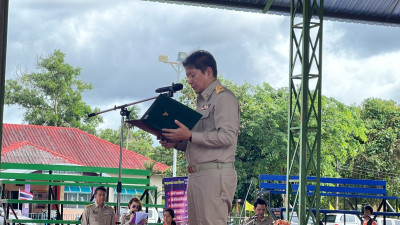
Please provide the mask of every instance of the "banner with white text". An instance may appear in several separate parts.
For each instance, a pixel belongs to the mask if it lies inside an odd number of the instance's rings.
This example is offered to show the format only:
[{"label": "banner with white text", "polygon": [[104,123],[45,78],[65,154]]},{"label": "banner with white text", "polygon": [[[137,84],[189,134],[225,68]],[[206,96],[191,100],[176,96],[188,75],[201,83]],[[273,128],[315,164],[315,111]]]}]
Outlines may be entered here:
[{"label": "banner with white text", "polygon": [[186,224],[188,220],[187,207],[187,187],[188,177],[171,177],[169,178],[163,178],[163,182],[165,193],[165,207],[174,209],[175,216],[175,221],[179,224]]}]

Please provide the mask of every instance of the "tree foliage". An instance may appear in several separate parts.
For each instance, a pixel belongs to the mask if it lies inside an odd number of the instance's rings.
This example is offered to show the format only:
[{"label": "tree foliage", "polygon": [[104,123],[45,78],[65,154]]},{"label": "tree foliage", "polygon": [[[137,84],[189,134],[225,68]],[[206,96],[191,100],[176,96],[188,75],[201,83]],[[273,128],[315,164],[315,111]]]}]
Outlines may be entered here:
[{"label": "tree foliage", "polygon": [[[152,146],[154,142],[151,135],[141,130],[136,128],[136,129],[132,127],[129,123],[125,123],[123,129],[123,148],[125,148],[147,157],[152,158],[154,153],[154,149]],[[109,128],[105,129],[100,129],[98,133],[99,137],[117,145],[121,145],[121,126],[118,130],[114,130]],[[128,111],[130,112],[126,120],[130,120],[137,119],[140,111],[138,105],[134,105],[127,108]]]},{"label": "tree foliage", "polygon": [[[332,98],[322,96],[321,159],[321,176],[326,177],[360,178],[369,179],[384,179],[388,181],[389,194],[398,195],[400,191],[399,185],[400,181],[398,177],[399,172],[400,116],[400,107],[393,101],[387,101],[379,99],[366,99],[361,106],[348,106]],[[251,85],[247,83],[239,85],[220,77],[222,84],[234,92],[239,101],[241,112],[241,119],[235,163],[238,176],[238,183],[235,198],[244,199],[249,189],[248,201],[252,201],[259,196],[258,178],[260,174],[286,174],[286,168],[288,116],[288,97],[289,93],[287,88],[273,88],[269,84]],[[157,161],[164,163],[172,167],[173,149],[166,149],[159,146],[141,153]],[[196,94],[183,78],[184,88],[178,96],[179,101],[194,109],[196,105]],[[184,153],[178,151],[177,176],[186,176],[186,162]],[[274,196],[271,203],[273,207],[279,207],[283,205],[282,198]],[[327,208],[336,200],[329,198],[324,198],[321,204],[321,208]],[[165,174],[170,177],[172,168]]]},{"label": "tree foliage", "polygon": [[[275,89],[266,83],[254,86],[247,83],[238,85],[220,77],[221,83],[233,91],[238,98],[241,109],[241,119],[237,150],[236,151],[236,168],[238,176],[238,185],[235,198],[245,198],[248,188],[250,191],[249,200],[254,200],[258,194],[258,175],[263,174],[286,174],[287,136],[288,104],[288,88]],[[322,96],[321,159],[321,176],[330,177],[355,177],[354,171],[361,161],[357,158],[363,155],[370,155],[372,149],[398,149],[399,137],[394,135],[396,131],[391,128],[397,123],[398,109],[391,104],[386,103],[370,106],[372,103],[368,101],[364,103],[363,107],[348,106],[334,99]],[[186,82],[179,100],[184,103],[195,108],[196,95]],[[385,125],[376,121],[368,122],[366,115],[374,114],[371,109],[387,112],[385,118],[381,114],[377,121],[387,121]],[[373,136],[381,136],[380,141],[373,141],[371,130],[373,124],[386,131],[378,130]],[[179,154],[178,165],[185,165],[184,154]],[[186,175],[185,166],[180,166],[178,170],[178,174]],[[273,199],[273,204],[282,205],[280,198]],[[382,156],[388,158],[388,154],[377,156],[383,164]],[[327,205],[329,201],[323,201],[322,205]]]},{"label": "tree foliage", "polygon": [[374,98],[371,98],[364,100],[360,107],[361,118],[363,121],[368,131],[367,136],[368,140],[364,143],[365,149],[364,153],[356,155],[352,164],[351,176],[355,178],[386,180],[388,184],[389,195],[400,195],[400,190],[399,186],[400,180],[399,174],[400,170],[400,107],[394,100],[385,100]]},{"label": "tree foliage", "polygon": [[98,109],[93,109],[82,100],[82,92],[93,89],[92,85],[79,79],[81,68],[72,66],[65,62],[65,54],[58,50],[56,50],[46,57],[39,57],[37,65],[40,72],[27,73],[17,70],[15,79],[10,79],[6,81],[5,98],[5,103],[9,105],[16,104],[26,110],[24,114],[23,120],[29,124],[70,127],[75,127],[88,132],[94,134],[98,125],[102,122],[102,118],[98,116],[96,117],[88,118],[88,114],[98,111]]},{"label": "tree foliage", "polygon": [[[348,106],[332,98],[322,96],[321,159],[321,176],[387,180],[389,195],[399,195],[400,173],[400,107],[395,101],[372,98],[367,99],[359,106]],[[235,198],[244,199],[249,189],[248,201],[252,201],[259,195],[258,178],[260,174],[286,174],[286,166],[289,93],[287,88],[274,88],[266,83],[255,85],[244,83],[239,85],[220,76],[221,83],[234,92],[239,101],[241,112],[240,128],[236,153],[236,169],[238,176],[238,184]],[[103,121],[101,117],[87,118],[88,114],[97,111],[82,101],[82,92],[93,89],[92,85],[79,80],[81,69],[67,64],[64,60],[65,54],[56,49],[51,55],[38,58],[38,73],[16,72],[16,79],[6,80],[5,104],[16,104],[25,109],[24,120],[30,124],[75,127],[93,134],[97,133],[100,137],[119,146],[121,130],[110,129],[97,130],[98,124]],[[160,146],[154,146],[154,137],[138,129],[134,129],[128,124],[124,124],[124,138],[123,147],[152,159],[170,166],[169,170],[165,172],[165,176],[172,176],[173,149],[165,149]],[[181,82],[184,83],[184,88],[178,95],[178,100],[192,108],[196,107],[196,94],[184,78]],[[177,176],[186,176],[186,162],[184,153],[178,150]],[[127,109],[131,112],[128,119],[137,119],[140,113],[138,106],[132,106]],[[282,198],[273,198],[272,206],[282,206]],[[327,207],[331,199],[324,198],[321,207]],[[154,163],[147,162],[147,167],[152,168]]]},{"label": "tree foliage", "polygon": [[367,130],[360,116],[359,108],[346,105],[332,98],[323,97],[322,100],[321,149],[321,176],[328,177],[332,177],[349,176],[350,174],[343,171],[339,174],[341,167],[345,167],[348,166],[348,161],[351,161],[358,154],[364,152],[364,147],[363,143],[368,140],[366,134]]}]

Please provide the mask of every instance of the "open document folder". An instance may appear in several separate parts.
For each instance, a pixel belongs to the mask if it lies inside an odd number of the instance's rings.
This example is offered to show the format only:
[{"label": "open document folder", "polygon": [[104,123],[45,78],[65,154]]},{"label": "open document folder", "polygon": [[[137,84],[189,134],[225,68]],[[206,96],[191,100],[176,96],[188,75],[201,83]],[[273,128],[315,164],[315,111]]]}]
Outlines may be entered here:
[{"label": "open document folder", "polygon": [[162,128],[175,129],[179,126],[175,124],[174,120],[178,120],[191,130],[200,119],[202,115],[194,110],[179,102],[163,94],[160,94],[142,117],[138,120],[131,120],[126,122],[158,137],[162,135]]}]

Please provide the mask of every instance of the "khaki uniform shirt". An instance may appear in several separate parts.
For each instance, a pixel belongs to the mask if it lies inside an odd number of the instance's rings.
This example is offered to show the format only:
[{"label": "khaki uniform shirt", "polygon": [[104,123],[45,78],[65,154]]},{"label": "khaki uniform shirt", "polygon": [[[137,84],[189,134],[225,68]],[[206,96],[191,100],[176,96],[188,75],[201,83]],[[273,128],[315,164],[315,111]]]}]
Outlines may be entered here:
[{"label": "khaki uniform shirt", "polygon": [[133,217],[133,215],[131,211],[128,211],[128,212],[121,215],[120,221],[122,225],[129,225]]},{"label": "khaki uniform shirt", "polygon": [[254,225],[272,225],[274,223],[273,219],[272,219],[269,217],[265,217],[260,221],[256,220],[254,223]]},{"label": "khaki uniform shirt", "polygon": [[[135,224],[131,223],[132,219],[134,216],[134,215],[130,210],[129,212],[122,214],[120,218],[120,224],[123,225],[133,225]],[[143,225],[148,224],[147,222],[144,222],[142,223]]]},{"label": "khaki uniform shirt", "polygon": [[[250,224],[253,225],[273,225],[274,223],[273,219],[269,217],[265,217],[261,220],[258,220],[258,219],[252,223]],[[250,218],[245,222],[246,225],[246,222],[247,222],[252,218]]]},{"label": "khaki uniform shirt", "polygon": [[185,141],[177,145],[177,149],[185,151],[187,161],[190,166],[202,163],[213,162],[217,162],[226,163],[235,161],[235,152],[237,144],[237,140],[239,127],[239,122],[240,112],[238,100],[232,92],[221,85],[219,80],[214,80],[197,98],[197,107],[196,111],[202,114],[202,117],[192,130],[192,136],[191,141]]},{"label": "khaki uniform shirt", "polygon": [[114,225],[116,224],[116,220],[114,210],[111,206],[105,205],[101,207],[96,203],[93,204],[88,206],[87,206],[84,211],[83,211],[81,224],[84,225]]}]

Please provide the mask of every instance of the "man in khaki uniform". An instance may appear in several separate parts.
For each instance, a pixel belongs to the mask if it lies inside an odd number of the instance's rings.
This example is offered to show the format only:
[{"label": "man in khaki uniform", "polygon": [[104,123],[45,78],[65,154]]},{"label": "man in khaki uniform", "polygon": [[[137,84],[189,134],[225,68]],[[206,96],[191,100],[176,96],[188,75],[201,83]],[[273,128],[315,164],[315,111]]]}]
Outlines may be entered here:
[{"label": "man in khaki uniform", "polygon": [[84,211],[83,211],[81,224],[84,225],[115,225],[116,223],[116,219],[114,209],[110,206],[104,204],[104,203],[106,199],[106,190],[104,186],[99,186],[101,187],[96,188],[94,197],[95,195],[96,202],[86,207]]},{"label": "man in khaki uniform", "polygon": [[176,129],[163,129],[163,135],[168,141],[162,139],[160,142],[163,147],[170,148],[174,148],[185,151],[188,168],[188,185],[187,189],[188,203],[188,221],[190,225],[227,225],[227,217],[232,208],[232,202],[236,188],[237,182],[237,175],[234,167],[235,155],[239,126],[239,121],[240,113],[238,100],[232,92],[226,88],[222,86],[217,78],[217,68],[215,58],[208,52],[200,50],[194,52],[186,58],[183,64],[185,68],[188,81],[194,91],[198,94],[197,101],[197,111],[203,115],[200,120],[191,131],[179,121],[175,121],[179,127]]},{"label": "man in khaki uniform", "polygon": [[270,225],[274,224],[274,222],[272,218],[268,216],[265,216],[266,210],[266,203],[263,199],[259,198],[258,198],[254,204],[254,212],[255,212],[254,216],[248,219],[244,224],[247,225]]}]

